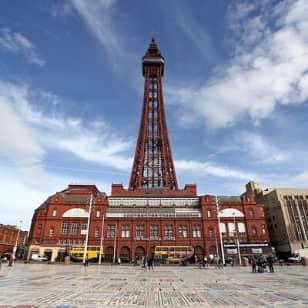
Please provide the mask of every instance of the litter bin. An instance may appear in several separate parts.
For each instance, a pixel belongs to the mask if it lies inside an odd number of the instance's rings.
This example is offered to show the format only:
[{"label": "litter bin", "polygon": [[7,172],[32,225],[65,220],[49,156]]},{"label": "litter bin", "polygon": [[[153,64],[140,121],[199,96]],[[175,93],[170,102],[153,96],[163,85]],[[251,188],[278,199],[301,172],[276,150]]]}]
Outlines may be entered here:
[{"label": "litter bin", "polygon": [[70,256],[65,256],[64,260],[64,264],[67,265],[71,264],[70,263]]},{"label": "litter bin", "polygon": [[243,257],[242,260],[243,261],[242,264],[244,266],[249,266],[249,259],[247,257]]},{"label": "litter bin", "polygon": [[301,262],[302,260],[302,265],[307,266],[308,264],[308,257],[302,257]]}]

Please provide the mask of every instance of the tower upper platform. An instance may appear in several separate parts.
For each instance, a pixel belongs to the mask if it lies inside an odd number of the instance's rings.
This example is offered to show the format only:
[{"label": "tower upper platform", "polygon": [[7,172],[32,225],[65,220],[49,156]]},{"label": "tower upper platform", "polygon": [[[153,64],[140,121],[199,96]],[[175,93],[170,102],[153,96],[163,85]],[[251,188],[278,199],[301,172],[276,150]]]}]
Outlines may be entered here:
[{"label": "tower upper platform", "polygon": [[155,64],[161,66],[161,76],[163,76],[164,72],[164,65],[165,61],[163,56],[162,56],[160,51],[158,47],[154,38],[153,36],[149,46],[149,47],[146,52],[142,59],[143,76],[145,76],[145,67],[151,65]]}]

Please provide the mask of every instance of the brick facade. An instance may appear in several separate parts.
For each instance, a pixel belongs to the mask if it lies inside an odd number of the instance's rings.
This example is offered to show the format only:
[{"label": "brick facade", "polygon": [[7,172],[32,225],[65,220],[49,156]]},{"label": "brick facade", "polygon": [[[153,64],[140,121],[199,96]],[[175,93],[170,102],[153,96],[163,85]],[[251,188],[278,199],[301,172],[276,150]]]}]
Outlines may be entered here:
[{"label": "brick facade", "polygon": [[[89,245],[100,245],[103,216],[104,218],[104,241],[105,261],[111,261],[115,242],[116,256],[132,259],[142,255],[150,255],[156,245],[187,245],[195,247],[195,252],[200,258],[206,255],[221,253],[221,248],[218,227],[217,209],[215,197],[210,195],[196,196],[194,188],[188,192],[178,191],[161,192],[161,194],[138,191],[134,194],[120,186],[112,187],[113,194],[109,196],[99,191],[95,185],[69,185],[68,188],[49,197],[34,213],[29,238],[29,254],[34,251],[43,254],[51,253],[51,257],[54,261],[58,255],[65,254],[71,245],[84,243],[85,235],[81,233],[82,224],[87,224],[87,213],[89,206],[89,195],[93,193],[93,205],[91,215],[89,235]],[[226,232],[223,232],[223,243],[231,247],[236,241],[233,224],[234,220],[238,234],[238,239],[241,244],[268,244],[268,235],[264,219],[264,214],[262,205],[256,203],[254,196],[247,192],[240,196],[222,196],[218,197],[221,224],[225,224]],[[69,210],[84,210],[84,214],[71,217],[65,217]],[[241,248],[242,255],[252,255],[251,249]],[[109,229],[112,225],[116,226],[116,240],[113,233]],[[159,235],[151,237],[151,225],[154,231]],[[239,223],[245,226],[242,233],[239,229]],[[166,236],[167,231],[171,231],[171,236]],[[224,210],[228,210],[229,214],[223,214]],[[234,215],[237,209],[239,215]],[[226,247],[224,254],[228,255]],[[116,204],[116,202],[123,202],[123,204]],[[63,228],[65,223],[68,228]]]}]

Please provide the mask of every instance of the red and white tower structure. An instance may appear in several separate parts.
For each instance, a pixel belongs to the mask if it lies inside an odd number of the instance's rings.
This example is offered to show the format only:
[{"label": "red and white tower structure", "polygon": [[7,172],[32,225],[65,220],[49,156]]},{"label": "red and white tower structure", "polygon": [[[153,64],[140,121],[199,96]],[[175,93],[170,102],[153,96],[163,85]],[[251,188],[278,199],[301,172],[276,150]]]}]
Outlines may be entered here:
[{"label": "red and white tower structure", "polygon": [[150,45],[142,60],[142,70],[144,78],[144,94],[141,119],[135,154],[129,187],[130,190],[141,189],[150,189],[161,188],[174,190],[178,188],[174,165],[168,135],[164,105],[162,79],[164,72],[164,58],[161,54],[153,37]]}]

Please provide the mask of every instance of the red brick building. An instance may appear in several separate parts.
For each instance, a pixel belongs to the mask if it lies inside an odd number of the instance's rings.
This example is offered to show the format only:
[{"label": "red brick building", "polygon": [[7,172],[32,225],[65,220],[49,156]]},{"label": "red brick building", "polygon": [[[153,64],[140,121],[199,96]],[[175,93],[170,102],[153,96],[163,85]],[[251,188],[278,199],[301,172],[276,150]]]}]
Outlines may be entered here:
[{"label": "red brick building", "polygon": [[[198,196],[196,185],[188,184],[182,189],[178,189],[165,115],[162,90],[162,79],[164,72],[164,60],[153,38],[142,62],[143,75],[145,79],[144,96],[140,126],[133,165],[128,190],[120,184],[113,184],[110,196],[98,191],[95,185],[71,185],[66,189],[51,196],[36,210],[33,217],[29,239],[29,257],[33,251],[48,255],[54,261],[57,256],[61,259],[71,245],[84,243],[88,219],[90,197],[92,193],[89,233],[89,245],[99,245],[102,237],[106,262],[115,256],[125,259],[132,259],[151,254],[157,245],[166,245],[173,246],[182,245],[193,246],[196,256],[201,258],[205,255],[222,255],[222,246],[226,257],[239,257],[265,253],[270,250],[262,205],[256,203],[250,184],[247,185],[246,193],[240,196],[215,197],[210,195]],[[237,255],[239,246],[241,255]]]},{"label": "red brick building", "polygon": [[18,256],[22,255],[26,241],[27,241],[28,232],[26,231],[19,230],[19,227],[11,225],[8,225],[0,224],[0,256],[4,254],[5,253],[12,253],[17,239],[17,250],[16,255]]}]

